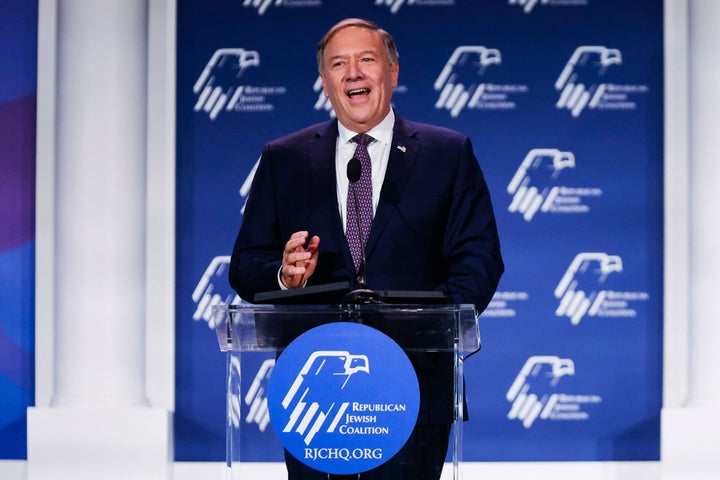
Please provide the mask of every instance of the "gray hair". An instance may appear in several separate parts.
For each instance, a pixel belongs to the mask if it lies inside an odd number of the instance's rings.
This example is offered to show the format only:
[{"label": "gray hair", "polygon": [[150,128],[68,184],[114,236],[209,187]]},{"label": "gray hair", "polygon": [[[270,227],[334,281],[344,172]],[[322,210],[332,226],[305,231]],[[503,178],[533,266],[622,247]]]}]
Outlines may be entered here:
[{"label": "gray hair", "polygon": [[397,63],[399,56],[396,45],[391,35],[373,22],[367,20],[356,18],[349,18],[341,21],[334,25],[323,37],[318,44],[317,49],[317,59],[318,69],[322,74],[323,68],[323,60],[325,48],[334,35],[341,30],[348,27],[356,27],[365,28],[369,30],[378,32],[386,48],[388,59],[392,65]]}]

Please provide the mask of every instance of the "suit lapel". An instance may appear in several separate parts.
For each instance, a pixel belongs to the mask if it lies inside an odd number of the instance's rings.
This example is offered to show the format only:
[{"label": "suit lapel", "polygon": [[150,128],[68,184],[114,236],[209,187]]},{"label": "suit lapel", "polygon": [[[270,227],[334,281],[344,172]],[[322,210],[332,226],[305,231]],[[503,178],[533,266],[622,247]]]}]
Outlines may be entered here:
[{"label": "suit lapel", "polygon": [[342,252],[346,263],[352,269],[353,264],[346,237],[342,227],[342,223],[337,202],[337,188],[335,163],[336,151],[336,145],[338,134],[337,120],[322,125],[310,141],[308,152],[311,168],[311,188],[309,208],[314,210],[318,217],[328,219],[327,229],[330,233],[331,239],[321,239],[321,250],[323,244],[336,245],[338,250]]},{"label": "suit lapel", "polygon": [[369,259],[388,223],[396,212],[396,208],[418,155],[420,148],[420,143],[415,137],[416,132],[408,128],[408,124],[396,115],[395,123],[388,164],[375,217],[373,221],[371,232],[366,245],[366,255]]},{"label": "suit lapel", "polygon": [[[335,204],[336,193],[335,164],[335,156],[337,132],[337,122],[330,122],[321,126],[316,132],[309,143],[308,150],[308,156],[311,167],[311,180],[313,187],[311,194],[312,206],[316,208],[331,203]],[[332,191],[333,195],[329,195]]]},{"label": "suit lapel", "polygon": [[[328,229],[332,236],[331,240],[343,254],[346,263],[352,272],[353,263],[337,205],[337,191],[335,166],[336,146],[338,133],[337,120],[321,125],[309,143],[308,156],[311,167],[311,176],[312,190],[308,207],[320,213],[320,217],[329,219],[332,225]],[[395,214],[398,203],[420,150],[420,143],[415,137],[417,132],[396,115],[388,164],[376,213],[366,247],[366,257],[370,257],[389,222]]]}]

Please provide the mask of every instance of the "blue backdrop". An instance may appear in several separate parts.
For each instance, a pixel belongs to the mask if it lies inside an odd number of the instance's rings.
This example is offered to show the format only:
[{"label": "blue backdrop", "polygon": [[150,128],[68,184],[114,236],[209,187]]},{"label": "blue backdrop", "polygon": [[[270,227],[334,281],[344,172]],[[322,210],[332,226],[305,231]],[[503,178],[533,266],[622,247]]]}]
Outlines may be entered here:
[{"label": "blue backdrop", "polygon": [[0,78],[0,459],[26,459],[26,408],[34,404],[34,302],[35,212],[35,148],[36,112],[37,32],[38,8],[36,1],[0,2],[0,62],[3,74]]},{"label": "blue backdrop", "polygon": [[[512,0],[283,0],[180,0],[178,4],[177,73],[177,288],[175,454],[178,461],[224,460],[225,424],[225,359],[208,324],[210,305],[235,298],[226,281],[226,269],[253,168],[266,141],[331,117],[319,87],[314,48],[323,33],[339,19],[352,15],[374,20],[394,35],[400,52],[400,81],[393,102],[399,116],[452,128],[470,136],[493,197],[507,270],[495,298],[480,320],[484,349],[466,364],[470,420],[465,426],[465,461],[659,460],[662,381],[663,126],[662,1]],[[280,460],[259,447],[253,454],[257,460]],[[270,433],[253,424],[259,446]]]}]

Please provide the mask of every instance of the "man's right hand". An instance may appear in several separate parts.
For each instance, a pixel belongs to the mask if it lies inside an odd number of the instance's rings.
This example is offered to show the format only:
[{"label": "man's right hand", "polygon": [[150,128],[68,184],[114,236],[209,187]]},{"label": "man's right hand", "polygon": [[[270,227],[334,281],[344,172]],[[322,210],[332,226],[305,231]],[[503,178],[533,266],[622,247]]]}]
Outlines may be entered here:
[{"label": "man's right hand", "polygon": [[[287,242],[283,254],[282,265],[280,279],[284,286],[288,288],[295,288],[304,286],[315,270],[318,258],[318,250],[320,239],[318,236],[314,236],[308,241],[309,232],[305,231],[294,232]],[[307,241],[307,248],[304,247]]]}]

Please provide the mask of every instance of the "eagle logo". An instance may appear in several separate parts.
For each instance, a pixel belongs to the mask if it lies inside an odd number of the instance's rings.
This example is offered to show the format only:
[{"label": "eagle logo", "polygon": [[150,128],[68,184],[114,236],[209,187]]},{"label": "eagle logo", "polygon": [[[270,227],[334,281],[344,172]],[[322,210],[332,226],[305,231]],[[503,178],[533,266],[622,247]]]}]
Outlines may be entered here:
[{"label": "eagle logo", "polygon": [[303,437],[305,444],[309,445],[317,432],[327,424],[326,431],[330,433],[334,431],[345,412],[349,406],[349,402],[337,402],[323,394],[317,394],[328,390],[340,391],[345,388],[352,376],[359,372],[370,373],[368,356],[364,355],[354,355],[347,351],[316,351],[311,354],[298,374],[281,403],[283,408],[292,412],[282,432],[286,433],[294,431]]}]

